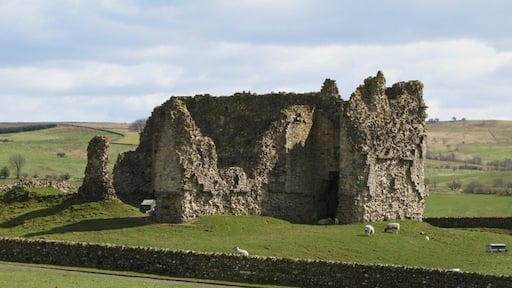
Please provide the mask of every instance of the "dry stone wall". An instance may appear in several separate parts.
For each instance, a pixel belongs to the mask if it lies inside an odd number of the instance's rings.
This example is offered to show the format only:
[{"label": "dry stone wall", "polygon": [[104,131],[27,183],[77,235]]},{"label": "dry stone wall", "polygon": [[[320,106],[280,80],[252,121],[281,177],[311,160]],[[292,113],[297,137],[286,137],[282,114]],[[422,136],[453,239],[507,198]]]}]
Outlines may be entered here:
[{"label": "dry stone wall", "polygon": [[139,272],[176,277],[220,280],[245,283],[280,285],[299,287],[394,287],[462,287],[466,288],[477,287],[499,288],[512,286],[512,277],[487,275],[475,273],[386,265],[369,265],[328,261],[292,259],[254,256],[244,257],[220,253],[205,253],[141,247],[136,247],[56,241],[0,238],[0,260],[5,261],[47,264],[76,267],[87,267],[101,269]]},{"label": "dry stone wall", "polygon": [[59,190],[65,193],[71,193],[76,191],[76,187],[70,183],[63,181],[48,180],[44,179],[32,178],[20,178],[17,183],[10,184],[0,185],[0,193],[4,193],[19,187],[24,188],[29,188],[40,187],[51,188]]},{"label": "dry stone wall", "polygon": [[114,170],[114,186],[120,198],[156,198],[157,206],[153,215],[158,221],[183,222],[202,215],[223,214],[241,214],[268,215],[296,222],[311,223],[326,217],[338,217],[343,222],[404,218],[421,219],[426,192],[423,180],[425,133],[425,107],[422,97],[422,85],[420,81],[400,82],[386,89],[384,76],[379,72],[376,77],[369,77],[352,95],[348,101],[341,100],[335,81],[327,79],[319,92],[305,93],[275,93],[260,95],[245,92],[225,97],[198,95],[194,97],[172,97],[160,106],[155,108],[144,129],[138,150],[120,155]]}]

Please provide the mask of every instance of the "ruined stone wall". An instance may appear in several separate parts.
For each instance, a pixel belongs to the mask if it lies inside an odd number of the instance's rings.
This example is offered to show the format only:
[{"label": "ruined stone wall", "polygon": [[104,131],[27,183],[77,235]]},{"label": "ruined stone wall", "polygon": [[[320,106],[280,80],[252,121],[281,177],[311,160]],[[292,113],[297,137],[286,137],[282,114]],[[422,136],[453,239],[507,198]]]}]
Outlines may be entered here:
[{"label": "ruined stone wall", "polygon": [[[141,136],[141,145],[151,161],[150,172],[150,188],[158,203],[154,216],[160,221],[182,222],[198,216],[223,213],[234,214],[264,214],[300,222],[313,222],[325,209],[322,181],[329,178],[329,171],[337,169],[336,159],[329,157],[335,154],[335,144],[337,140],[337,118],[321,114],[327,111],[341,105],[337,98],[317,93],[304,94],[273,94],[263,95],[239,94],[232,97],[213,97],[207,96],[185,97],[174,97],[155,109],[146,125],[149,132],[145,130]],[[130,173],[130,164],[125,154],[116,165],[116,174],[133,180],[141,177],[133,174],[127,177],[123,173]],[[318,157],[324,157],[323,169],[314,161]],[[141,188],[145,185],[130,185]],[[317,130],[323,134],[318,135]]]},{"label": "ruined stone wall", "polygon": [[343,101],[333,80],[327,79],[320,92],[299,94],[291,93],[276,93],[261,95],[238,93],[229,97],[212,97],[208,95],[198,95],[194,97],[173,97],[153,111],[142,134],[138,150],[121,155],[115,167],[115,186],[121,199],[125,194],[139,197],[151,195],[157,199],[157,207],[154,215],[158,221],[181,222],[203,215],[220,214],[263,214],[296,222],[311,223],[326,217],[337,217],[346,222],[403,218],[421,219],[426,194],[423,179],[425,132],[424,124],[425,108],[422,98],[422,83],[415,81],[398,83],[387,89],[383,75],[379,72],[377,76],[368,78],[352,95],[348,101]]}]

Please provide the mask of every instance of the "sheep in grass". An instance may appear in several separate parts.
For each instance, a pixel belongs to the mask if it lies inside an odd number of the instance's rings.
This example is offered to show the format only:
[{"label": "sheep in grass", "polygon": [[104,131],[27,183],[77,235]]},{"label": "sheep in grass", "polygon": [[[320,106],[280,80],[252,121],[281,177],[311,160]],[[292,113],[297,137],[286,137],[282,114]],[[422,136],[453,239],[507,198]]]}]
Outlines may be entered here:
[{"label": "sheep in grass", "polygon": [[395,231],[395,234],[396,232],[397,234],[400,229],[400,224],[395,222],[391,223],[388,223],[384,230],[384,232],[393,231]]},{"label": "sheep in grass", "polygon": [[374,234],[375,232],[375,230],[373,226],[371,225],[365,225],[364,230],[367,236],[370,236]]},{"label": "sheep in grass", "polygon": [[240,248],[237,246],[236,246],[233,248],[236,255],[245,256],[249,256],[249,255],[248,251],[245,250]]}]

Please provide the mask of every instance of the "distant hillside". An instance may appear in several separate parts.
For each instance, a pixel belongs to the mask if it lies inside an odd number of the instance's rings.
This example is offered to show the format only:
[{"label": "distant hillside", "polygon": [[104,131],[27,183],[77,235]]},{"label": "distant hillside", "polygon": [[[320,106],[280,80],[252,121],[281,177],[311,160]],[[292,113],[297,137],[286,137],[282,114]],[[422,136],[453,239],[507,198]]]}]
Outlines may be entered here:
[{"label": "distant hillside", "polygon": [[18,127],[29,126],[42,125],[55,124],[55,122],[0,122],[0,129],[3,128],[9,128]]},{"label": "distant hillside", "polygon": [[471,158],[481,157],[481,165],[493,160],[502,160],[507,157],[512,158],[512,121],[482,120],[484,121],[458,121],[431,123],[427,124],[427,132],[428,136],[427,143],[427,148],[430,156],[436,153],[453,153],[456,157],[455,161],[466,161]]},{"label": "distant hillside", "polygon": [[128,130],[131,123],[127,123],[107,122],[58,122],[57,124],[73,125],[76,126],[86,127],[98,129],[102,129],[109,130],[109,129],[113,130],[117,129]]},{"label": "distant hillside", "polygon": [[[39,129],[28,131],[21,131],[27,127],[42,127],[40,123],[4,123],[0,128],[0,169],[7,167],[10,171],[10,175],[5,179],[0,178],[0,184],[12,182],[15,172],[9,160],[12,155],[21,155],[26,161],[21,171],[21,175],[34,177],[55,179],[68,178],[79,187],[81,183],[87,161],[87,150],[88,142],[95,136],[107,136],[111,144],[110,149],[110,166],[112,167],[116,160],[119,153],[135,149],[138,142],[138,133],[127,130],[130,124],[122,123],[57,123],[46,129]],[[20,130],[1,133],[1,129],[12,129]]]},{"label": "distant hillside", "polygon": [[127,129],[132,123],[118,122],[74,122],[69,122],[0,122],[0,128],[12,127],[29,126],[40,125],[57,124],[63,124],[81,126],[94,128],[105,129]]},{"label": "distant hillside", "polygon": [[489,144],[512,145],[512,121],[483,120],[473,121],[466,120],[464,121],[455,121],[431,123],[427,123],[428,133],[428,148],[434,150],[443,150],[450,149],[450,146],[468,144]]},{"label": "distant hillside", "polygon": [[57,126],[57,124],[53,123],[0,123],[0,134],[9,133],[14,133],[32,131],[53,128]]},{"label": "distant hillside", "polygon": [[512,195],[512,121],[497,121],[493,120],[467,121],[456,121],[432,123],[427,123],[427,159],[426,166],[427,182],[432,192],[459,192],[485,194],[493,194]]}]

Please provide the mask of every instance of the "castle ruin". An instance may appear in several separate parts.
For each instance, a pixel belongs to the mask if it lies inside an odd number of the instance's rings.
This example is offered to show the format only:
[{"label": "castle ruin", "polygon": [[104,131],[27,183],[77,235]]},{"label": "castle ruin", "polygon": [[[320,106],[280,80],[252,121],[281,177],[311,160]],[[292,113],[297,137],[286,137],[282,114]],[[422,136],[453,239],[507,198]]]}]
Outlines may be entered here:
[{"label": "castle ruin", "polygon": [[138,149],[120,155],[114,170],[114,186],[119,198],[130,199],[156,198],[157,205],[154,216],[157,221],[181,223],[202,215],[225,214],[266,215],[300,223],[313,223],[322,218],[336,217],[343,223],[407,218],[421,220],[427,191],[424,182],[424,166],[426,147],[426,132],[425,128],[426,108],[422,96],[423,84],[419,81],[399,82],[387,88],[383,74],[379,71],[376,76],[367,78],[346,101],[340,97],[335,81],[326,79],[320,92],[302,93],[274,93],[259,95],[246,92],[224,97],[197,95],[193,97],[173,97],[153,111],[140,138]]},{"label": "castle ruin", "polygon": [[78,192],[83,198],[92,201],[96,201],[115,198],[116,195],[108,167],[108,149],[110,144],[106,136],[94,136],[89,142],[87,150],[87,158],[88,160],[82,185],[79,187]]}]

